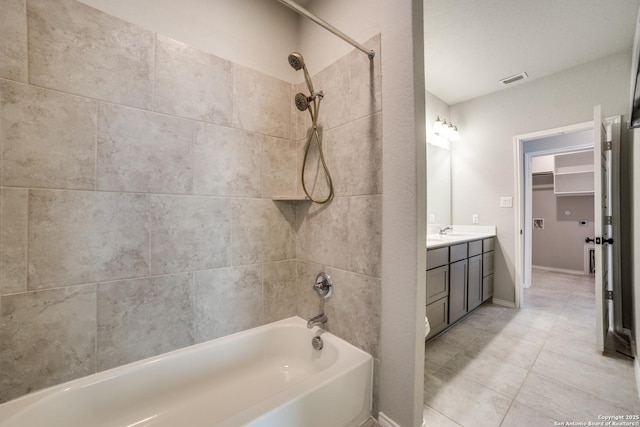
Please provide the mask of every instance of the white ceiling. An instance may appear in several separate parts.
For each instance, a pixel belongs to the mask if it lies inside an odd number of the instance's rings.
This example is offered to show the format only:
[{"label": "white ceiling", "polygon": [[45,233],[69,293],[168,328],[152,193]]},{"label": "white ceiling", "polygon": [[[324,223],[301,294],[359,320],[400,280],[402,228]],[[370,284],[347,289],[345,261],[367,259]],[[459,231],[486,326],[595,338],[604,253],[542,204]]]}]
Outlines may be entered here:
[{"label": "white ceiling", "polygon": [[[628,51],[630,56],[640,0],[424,0],[425,24],[425,45],[426,89],[450,105],[521,84],[597,59],[622,51]],[[524,71],[528,73],[528,79],[506,86],[500,84],[498,80]]]}]

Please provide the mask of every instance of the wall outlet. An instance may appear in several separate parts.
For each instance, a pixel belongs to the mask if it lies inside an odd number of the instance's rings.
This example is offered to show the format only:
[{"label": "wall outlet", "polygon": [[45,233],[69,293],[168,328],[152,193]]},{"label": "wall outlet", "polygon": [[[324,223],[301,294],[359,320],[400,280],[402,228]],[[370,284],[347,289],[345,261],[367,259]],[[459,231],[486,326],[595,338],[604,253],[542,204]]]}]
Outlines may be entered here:
[{"label": "wall outlet", "polygon": [[479,224],[479,215],[477,214],[473,214],[472,217],[472,223],[475,224]]},{"label": "wall outlet", "polygon": [[512,197],[500,197],[500,207],[503,208],[510,208],[513,206]]},{"label": "wall outlet", "polygon": [[431,223],[435,223],[435,214],[430,214],[429,217],[429,222]]}]

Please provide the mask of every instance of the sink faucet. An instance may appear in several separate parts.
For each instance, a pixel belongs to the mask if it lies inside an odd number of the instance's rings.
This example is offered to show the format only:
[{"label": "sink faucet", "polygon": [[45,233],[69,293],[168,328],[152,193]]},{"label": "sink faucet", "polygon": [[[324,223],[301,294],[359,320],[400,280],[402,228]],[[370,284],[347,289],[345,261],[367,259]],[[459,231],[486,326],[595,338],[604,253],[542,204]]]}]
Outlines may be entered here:
[{"label": "sink faucet", "polygon": [[311,330],[314,326],[321,325],[325,324],[328,320],[328,319],[325,313],[322,313],[308,320],[307,327]]},{"label": "sink faucet", "polygon": [[451,226],[447,226],[445,227],[444,227],[439,230],[439,234],[443,235],[446,234],[447,229],[448,230],[452,230],[453,228]]}]

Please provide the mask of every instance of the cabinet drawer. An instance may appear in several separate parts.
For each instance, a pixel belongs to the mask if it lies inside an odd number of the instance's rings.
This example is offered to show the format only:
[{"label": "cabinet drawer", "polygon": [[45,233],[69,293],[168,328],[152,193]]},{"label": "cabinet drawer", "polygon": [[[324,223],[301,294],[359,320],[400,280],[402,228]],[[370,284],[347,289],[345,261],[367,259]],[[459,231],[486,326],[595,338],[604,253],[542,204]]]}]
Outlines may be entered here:
[{"label": "cabinet drawer", "polygon": [[448,274],[449,266],[445,265],[428,271],[426,281],[426,305],[427,305],[435,301],[448,295],[449,287],[449,279]]},{"label": "cabinet drawer", "polygon": [[482,269],[483,273],[483,277],[493,274],[494,270],[494,252],[488,252],[483,254],[483,264]]},{"label": "cabinet drawer", "polygon": [[449,258],[451,263],[462,260],[467,258],[467,243],[461,243],[463,244],[459,244],[450,246],[450,254]]},{"label": "cabinet drawer", "polygon": [[445,265],[449,263],[449,247],[443,247],[441,248],[427,250],[427,270],[428,270]]},{"label": "cabinet drawer", "polygon": [[482,241],[483,245],[483,252],[485,252],[494,251],[495,239],[494,237],[485,239]]},{"label": "cabinet drawer", "polygon": [[482,289],[482,298],[483,302],[488,300],[493,294],[493,283],[494,275],[490,275],[483,278]]},{"label": "cabinet drawer", "polygon": [[468,243],[468,254],[469,258],[474,257],[472,256],[480,255],[482,252],[482,240],[476,240],[478,241],[473,241]]},{"label": "cabinet drawer", "polygon": [[426,315],[430,325],[430,332],[426,339],[428,339],[432,337],[447,327],[449,323],[447,318],[448,310],[448,305],[447,298],[445,297],[431,304],[426,307]]}]

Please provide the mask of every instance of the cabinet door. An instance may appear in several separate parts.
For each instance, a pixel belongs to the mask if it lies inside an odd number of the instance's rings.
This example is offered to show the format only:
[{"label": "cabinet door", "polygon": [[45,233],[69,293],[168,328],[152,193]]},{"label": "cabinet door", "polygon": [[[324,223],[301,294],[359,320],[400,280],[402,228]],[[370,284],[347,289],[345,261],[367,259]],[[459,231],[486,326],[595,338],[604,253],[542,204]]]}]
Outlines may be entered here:
[{"label": "cabinet door", "polygon": [[482,256],[480,255],[468,259],[468,311],[472,310],[481,304],[483,300],[482,289]]},{"label": "cabinet door", "polygon": [[467,274],[468,262],[465,258],[465,260],[453,263],[449,267],[450,271],[449,296],[449,323],[451,324],[460,319],[463,315],[467,313]]},{"label": "cabinet door", "polygon": [[431,304],[426,307],[426,316],[429,322],[430,326],[430,332],[426,339],[429,339],[437,334],[444,329],[449,325],[448,320],[448,307],[447,296]]},{"label": "cabinet door", "polygon": [[483,254],[483,277],[493,274],[494,270],[494,252],[492,251],[493,252],[488,252]]},{"label": "cabinet door", "polygon": [[483,278],[482,292],[483,298],[482,296],[483,301],[485,301],[489,299],[493,294],[493,281],[494,275],[490,275]]},{"label": "cabinet door", "polygon": [[449,266],[444,266],[427,271],[426,294],[426,305],[428,305],[435,301],[447,296],[449,288],[448,272]]}]

